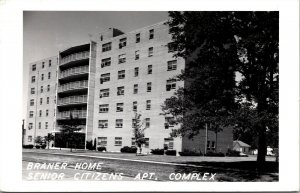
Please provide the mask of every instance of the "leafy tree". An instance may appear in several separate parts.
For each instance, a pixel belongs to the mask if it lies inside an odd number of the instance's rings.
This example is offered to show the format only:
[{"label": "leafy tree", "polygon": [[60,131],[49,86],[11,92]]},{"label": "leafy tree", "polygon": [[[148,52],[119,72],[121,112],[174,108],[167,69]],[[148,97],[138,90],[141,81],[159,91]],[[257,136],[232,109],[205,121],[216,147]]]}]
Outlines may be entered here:
[{"label": "leafy tree", "polygon": [[279,21],[278,12],[169,12],[170,19],[167,23],[170,27],[173,43],[168,46],[174,51],[174,57],[183,57],[186,61],[186,68],[176,79],[185,81],[184,87],[175,92],[175,96],[165,101],[162,109],[166,115],[171,114],[177,123],[182,123],[180,129],[173,131],[172,135],[187,135],[191,138],[207,125],[213,129],[230,125],[244,131],[252,131],[258,138],[258,163],[265,163],[267,133],[278,133],[278,83],[279,79],[278,68],[278,39]]},{"label": "leafy tree", "polygon": [[50,146],[50,142],[53,141],[54,141],[54,135],[50,133],[48,133],[47,136],[44,137],[45,142],[46,141],[48,145],[48,150]]},{"label": "leafy tree", "polygon": [[42,145],[46,142],[44,140],[41,136],[37,136],[34,140],[36,144],[41,145]]},{"label": "leafy tree", "polygon": [[82,129],[81,126],[82,125],[81,121],[77,118],[73,118],[73,116],[71,112],[70,115],[70,119],[63,125],[62,126],[60,130],[63,137],[67,142],[69,144],[70,150],[72,153],[73,144],[78,141],[78,137],[77,132],[81,130]]},{"label": "leafy tree", "polygon": [[133,137],[134,135],[136,145],[139,150],[139,151],[141,155],[142,149],[142,145],[146,143],[145,136],[144,132],[146,128],[142,125],[144,125],[141,119],[141,114],[135,113],[135,115],[133,121]]}]

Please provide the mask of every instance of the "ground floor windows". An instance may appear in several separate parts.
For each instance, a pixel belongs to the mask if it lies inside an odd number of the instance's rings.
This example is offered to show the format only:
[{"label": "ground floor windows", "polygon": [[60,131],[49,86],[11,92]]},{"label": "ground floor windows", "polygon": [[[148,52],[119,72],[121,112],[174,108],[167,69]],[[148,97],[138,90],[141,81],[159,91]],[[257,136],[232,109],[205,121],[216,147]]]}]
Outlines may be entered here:
[{"label": "ground floor windows", "polygon": [[122,146],[122,137],[115,137],[115,146]]},{"label": "ground floor windows", "polygon": [[164,138],[164,148],[167,149],[172,150],[174,147],[174,139],[172,138]]},{"label": "ground floor windows", "polygon": [[32,142],[32,136],[28,136],[28,142]]},{"label": "ground floor windows", "polygon": [[98,144],[99,146],[103,146],[103,147],[107,146],[107,137],[98,137]]},{"label": "ground floor windows", "polygon": [[210,151],[214,151],[215,149],[215,141],[207,141],[207,150]]}]

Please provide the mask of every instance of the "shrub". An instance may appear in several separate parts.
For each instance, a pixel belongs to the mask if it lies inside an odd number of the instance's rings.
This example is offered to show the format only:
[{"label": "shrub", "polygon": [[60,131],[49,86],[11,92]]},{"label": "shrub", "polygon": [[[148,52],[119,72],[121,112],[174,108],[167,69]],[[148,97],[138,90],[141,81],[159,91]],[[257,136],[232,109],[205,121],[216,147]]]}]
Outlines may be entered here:
[{"label": "shrub", "polygon": [[164,153],[167,155],[177,156],[176,155],[176,150],[168,150]]},{"label": "shrub", "polygon": [[93,143],[91,139],[90,141],[86,141],[86,148],[89,150],[94,150],[93,147]]},{"label": "shrub", "polygon": [[36,145],[35,147],[36,149],[40,149],[42,147],[40,145]]},{"label": "shrub", "polygon": [[198,152],[187,150],[182,151],[184,152],[179,152],[179,155],[182,156],[199,156],[204,155],[200,152]]},{"label": "shrub", "polygon": [[32,149],[34,146],[30,144],[28,145],[23,145],[23,148],[26,149]]},{"label": "shrub", "polygon": [[46,148],[46,144],[44,144],[40,146],[42,147],[40,148],[45,149]]},{"label": "shrub", "polygon": [[164,149],[160,149],[158,148],[156,149],[151,149],[151,153],[157,155],[164,155]]},{"label": "shrub", "polygon": [[102,152],[105,151],[106,151],[106,147],[98,147],[97,150]]},{"label": "shrub", "polygon": [[226,156],[233,157],[240,157],[240,152],[235,150],[228,149],[227,154],[226,152]]},{"label": "shrub", "polygon": [[224,157],[225,156],[224,153],[220,152],[212,152],[210,151],[206,153],[205,156],[216,157]]},{"label": "shrub", "polygon": [[126,146],[123,147],[119,150],[123,153],[136,153],[137,152],[137,148],[134,146],[130,147]]}]

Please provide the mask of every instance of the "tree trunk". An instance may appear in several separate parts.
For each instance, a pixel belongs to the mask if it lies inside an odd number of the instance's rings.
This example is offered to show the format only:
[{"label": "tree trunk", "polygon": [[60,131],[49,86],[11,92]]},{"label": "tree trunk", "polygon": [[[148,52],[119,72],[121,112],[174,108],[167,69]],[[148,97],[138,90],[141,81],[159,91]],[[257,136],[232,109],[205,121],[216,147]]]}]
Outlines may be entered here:
[{"label": "tree trunk", "polygon": [[266,132],[264,127],[262,127],[262,129],[261,127],[259,131],[258,148],[257,163],[259,168],[263,167],[264,163],[265,163],[266,151]]}]

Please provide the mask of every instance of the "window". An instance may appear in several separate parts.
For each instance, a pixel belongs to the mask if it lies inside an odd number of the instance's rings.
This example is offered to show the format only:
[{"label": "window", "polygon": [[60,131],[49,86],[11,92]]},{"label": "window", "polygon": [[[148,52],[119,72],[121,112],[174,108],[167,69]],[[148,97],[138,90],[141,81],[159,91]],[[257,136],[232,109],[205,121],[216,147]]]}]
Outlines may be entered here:
[{"label": "window", "polygon": [[48,79],[51,79],[51,72],[48,72]]},{"label": "window", "polygon": [[44,74],[41,74],[41,81],[45,80],[44,79]]},{"label": "window", "polygon": [[207,150],[210,150],[210,141],[207,141]]},{"label": "window", "polygon": [[107,113],[109,110],[109,104],[102,104],[104,105],[99,105],[99,113]]},{"label": "window", "polygon": [[134,69],[134,75],[136,78],[139,74],[139,68],[137,67],[135,68]]},{"label": "window", "polygon": [[47,104],[49,104],[49,98],[48,96],[46,102],[47,100]]},{"label": "window", "polygon": [[137,101],[134,101],[133,104],[133,111],[137,111]]},{"label": "window", "polygon": [[34,83],[35,81],[35,76],[32,76],[31,78],[31,82]]},{"label": "window", "polygon": [[31,94],[35,94],[35,88],[31,88]]},{"label": "window", "polygon": [[146,103],[146,110],[150,110],[151,108],[151,100],[147,100]]},{"label": "window", "polygon": [[215,141],[211,141],[211,150],[214,151],[215,149]]},{"label": "window", "polygon": [[174,117],[165,117],[165,129],[168,129],[170,127],[174,127]]},{"label": "window", "polygon": [[49,60],[49,67],[51,67],[51,60]]},{"label": "window", "polygon": [[122,146],[122,137],[115,137],[115,146]]},{"label": "window", "polygon": [[43,102],[43,98],[40,98],[40,104],[41,106]]},{"label": "window", "polygon": [[29,123],[28,128],[30,131],[33,127],[33,123]]},{"label": "window", "polygon": [[34,111],[30,111],[29,113],[29,117],[32,118],[34,113],[32,112]]},{"label": "window", "polygon": [[140,41],[140,33],[136,34],[136,43],[139,43]]},{"label": "window", "polygon": [[111,46],[111,42],[107,43],[102,45],[102,52],[110,51],[112,47]]},{"label": "window", "polygon": [[47,92],[51,91],[50,90],[50,85],[47,85]]},{"label": "window", "polygon": [[139,58],[139,50],[135,51],[135,60],[138,60]]},{"label": "window", "polygon": [[148,65],[148,69],[147,72],[148,74],[152,74],[152,65]]},{"label": "window", "polygon": [[32,142],[32,136],[28,136],[28,142]]},{"label": "window", "polygon": [[147,92],[151,92],[151,85],[152,85],[150,81],[148,84],[147,82]]},{"label": "window", "polygon": [[33,64],[32,67],[32,71],[36,71],[36,64]]},{"label": "window", "polygon": [[42,117],[42,110],[39,110],[39,117]]},{"label": "window", "polygon": [[107,137],[98,137],[98,145],[102,146],[103,147],[107,146]]},{"label": "window", "polygon": [[175,51],[175,46],[174,42],[170,42],[172,43],[168,43],[168,53],[170,53]]},{"label": "window", "polygon": [[41,129],[41,122],[39,122],[38,125],[38,129]]},{"label": "window", "polygon": [[136,146],[136,142],[135,138],[131,138],[131,146]]},{"label": "window", "polygon": [[153,47],[150,47],[148,50],[148,57],[152,57],[153,55]]},{"label": "window", "polygon": [[46,118],[49,114],[49,110],[47,108],[46,113]]},{"label": "window", "polygon": [[118,79],[124,79],[125,77],[125,70],[120,70],[122,71],[118,71]]},{"label": "window", "polygon": [[124,95],[124,86],[120,87],[117,87],[117,95],[119,96],[120,95]]},{"label": "window", "polygon": [[149,128],[150,126],[150,118],[146,118],[145,121],[145,128]]},{"label": "window", "polygon": [[101,74],[100,80],[100,84],[104,84],[102,83],[106,82],[110,81],[110,73],[105,73],[107,74]]},{"label": "window", "polygon": [[48,122],[45,122],[45,129],[48,129]]},{"label": "window", "polygon": [[168,91],[173,90],[171,89],[176,89],[176,80],[172,79],[171,80],[167,80],[166,89]]},{"label": "window", "polygon": [[30,106],[34,106],[34,99],[31,99],[30,102]]},{"label": "window", "polygon": [[137,94],[138,92],[138,84],[134,84],[133,93],[133,94]]},{"label": "window", "polygon": [[119,58],[118,62],[119,64],[127,62],[126,61],[126,54],[122,54],[118,56]]},{"label": "window", "polygon": [[119,45],[119,49],[123,49],[121,48],[126,47],[126,43],[127,39],[125,38],[121,38],[123,39],[120,39]]},{"label": "window", "polygon": [[99,120],[98,123],[98,128],[108,128],[108,120]]},{"label": "window", "polygon": [[149,138],[145,138],[145,148],[149,148]]},{"label": "window", "polygon": [[117,103],[116,108],[116,112],[123,112],[124,104],[125,103]]},{"label": "window", "polygon": [[164,138],[164,148],[166,148],[170,150],[172,150],[174,147],[174,139],[172,138]]},{"label": "window", "polygon": [[114,127],[118,128],[122,128],[123,126],[123,119],[116,119],[116,126]]},{"label": "window", "polygon": [[150,29],[152,30],[149,30],[149,39],[153,39],[154,37],[154,29]]},{"label": "window", "polygon": [[102,59],[101,64],[101,68],[103,68],[111,65],[111,58],[104,58],[106,59]]},{"label": "window", "polygon": [[170,71],[178,69],[177,68],[177,61],[175,60],[171,60],[173,61],[168,61],[168,62],[167,70]]},{"label": "window", "polygon": [[43,86],[41,86],[40,91],[40,93],[43,93]]},{"label": "window", "polygon": [[100,98],[105,97],[109,97],[109,89],[101,89],[100,92]]},{"label": "window", "polygon": [[45,62],[42,62],[42,68],[44,68],[45,64]]}]

